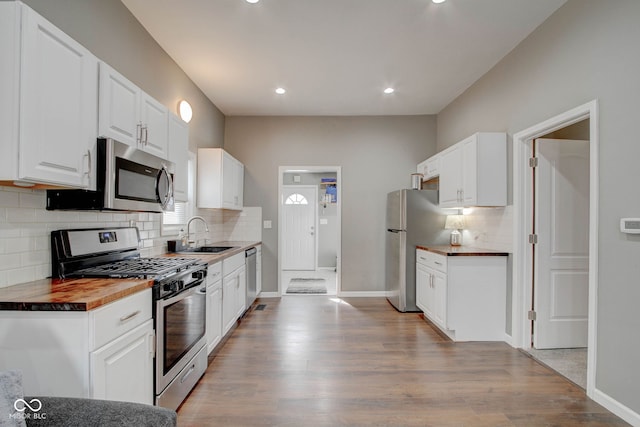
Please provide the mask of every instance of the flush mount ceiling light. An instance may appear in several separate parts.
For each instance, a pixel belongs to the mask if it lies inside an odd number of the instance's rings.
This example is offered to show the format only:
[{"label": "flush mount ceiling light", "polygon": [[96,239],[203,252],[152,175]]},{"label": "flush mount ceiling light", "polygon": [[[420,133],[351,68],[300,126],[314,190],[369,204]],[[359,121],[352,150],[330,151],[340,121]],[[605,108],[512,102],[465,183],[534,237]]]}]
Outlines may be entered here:
[{"label": "flush mount ceiling light", "polygon": [[433,3],[438,4],[445,2],[447,0],[432,0]]},{"label": "flush mount ceiling light", "polygon": [[259,2],[259,0],[244,0],[248,3],[254,4]]},{"label": "flush mount ceiling light", "polygon": [[386,94],[390,94],[394,92],[395,90],[394,88],[388,87],[382,91]]},{"label": "flush mount ceiling light", "polygon": [[277,87],[279,88],[275,89],[275,93],[281,95],[285,94],[286,92],[287,91],[283,88],[281,87]]},{"label": "flush mount ceiling light", "polygon": [[185,100],[180,100],[178,108],[179,114],[181,118],[184,122],[188,123],[191,121],[193,113],[191,105]]}]

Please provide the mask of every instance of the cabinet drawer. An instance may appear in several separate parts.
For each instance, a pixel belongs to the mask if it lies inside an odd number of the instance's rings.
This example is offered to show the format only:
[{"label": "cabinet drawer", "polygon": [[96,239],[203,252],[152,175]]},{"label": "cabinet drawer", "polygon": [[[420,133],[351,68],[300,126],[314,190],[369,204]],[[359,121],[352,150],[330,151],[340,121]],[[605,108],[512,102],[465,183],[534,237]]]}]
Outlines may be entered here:
[{"label": "cabinet drawer", "polygon": [[90,349],[97,349],[117,337],[131,330],[152,318],[152,300],[151,289],[147,289],[99,308],[90,312],[90,330],[93,330],[93,344]]},{"label": "cabinet drawer", "polygon": [[239,268],[245,265],[245,252],[240,253],[230,257],[223,260],[222,269],[223,273],[225,276],[233,272]]},{"label": "cabinet drawer", "polygon": [[417,263],[424,265],[438,271],[445,273],[447,272],[447,257],[442,255],[427,251],[418,249],[416,255],[416,259]]},{"label": "cabinet drawer", "polygon": [[222,278],[222,262],[218,262],[214,264],[209,266],[208,265],[207,282],[207,286],[209,286]]}]

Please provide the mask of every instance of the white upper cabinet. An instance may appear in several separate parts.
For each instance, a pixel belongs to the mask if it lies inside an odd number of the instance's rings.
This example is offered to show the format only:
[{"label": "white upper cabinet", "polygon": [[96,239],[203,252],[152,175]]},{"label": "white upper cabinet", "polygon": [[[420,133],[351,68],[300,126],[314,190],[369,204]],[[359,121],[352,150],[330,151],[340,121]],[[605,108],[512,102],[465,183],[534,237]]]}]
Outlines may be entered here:
[{"label": "white upper cabinet", "polygon": [[243,206],[244,165],[221,148],[200,148],[198,152],[197,207],[201,208],[218,208],[234,210],[241,210]]},{"label": "white upper cabinet", "polygon": [[98,132],[101,137],[111,138],[148,152],[162,158],[168,158],[168,109],[143,91],[125,77],[104,62],[100,62],[99,83],[99,115]]},{"label": "white upper cabinet", "polygon": [[91,175],[91,161],[95,158],[97,103],[97,58],[81,45],[24,4],[17,2],[0,2],[0,54],[3,58],[0,65],[0,130],[4,153],[0,161],[0,181],[19,181],[73,187],[95,187],[95,179]]},{"label": "white upper cabinet", "polygon": [[440,172],[439,168],[440,164],[440,155],[439,153],[422,162],[417,166],[417,173],[423,174],[423,180],[428,180],[433,178],[439,176]]},{"label": "white upper cabinet", "polygon": [[143,150],[162,158],[168,158],[168,142],[167,127],[169,115],[166,107],[145,93],[141,91],[141,113],[142,133],[141,144]]},{"label": "white upper cabinet", "polygon": [[507,149],[505,133],[476,133],[441,153],[440,160],[439,198],[441,207],[490,206],[507,206]]},{"label": "white upper cabinet", "polygon": [[167,158],[175,164],[175,170],[173,178],[174,184],[174,195],[175,201],[188,202],[188,165],[189,153],[188,155],[189,145],[188,141],[189,133],[188,124],[175,114],[169,112],[168,134],[169,150]]}]

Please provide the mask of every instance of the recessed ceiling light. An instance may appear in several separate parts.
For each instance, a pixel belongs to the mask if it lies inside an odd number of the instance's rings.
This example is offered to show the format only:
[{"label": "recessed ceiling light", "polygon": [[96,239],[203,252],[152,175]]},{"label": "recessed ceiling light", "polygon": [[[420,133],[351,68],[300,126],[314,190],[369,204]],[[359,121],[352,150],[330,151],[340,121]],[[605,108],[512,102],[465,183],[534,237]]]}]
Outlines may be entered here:
[{"label": "recessed ceiling light", "polygon": [[259,2],[259,0],[244,0],[249,3],[254,4]]},{"label": "recessed ceiling light", "polygon": [[[447,0],[432,0],[433,3],[438,4],[445,2]],[[248,1],[250,0],[246,0]]]},{"label": "recessed ceiling light", "polygon": [[276,89],[275,88],[275,93],[281,95],[286,93],[286,90],[284,88],[280,87]]},{"label": "recessed ceiling light", "polygon": [[394,92],[396,90],[393,88],[389,87],[383,90],[385,91],[382,91],[386,94],[390,94]]}]

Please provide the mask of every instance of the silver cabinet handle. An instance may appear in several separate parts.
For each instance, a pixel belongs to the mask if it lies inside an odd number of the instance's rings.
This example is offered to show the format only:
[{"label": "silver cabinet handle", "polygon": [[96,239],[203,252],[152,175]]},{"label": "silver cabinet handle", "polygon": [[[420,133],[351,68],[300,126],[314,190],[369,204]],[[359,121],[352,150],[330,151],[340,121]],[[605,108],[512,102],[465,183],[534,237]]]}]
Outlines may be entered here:
[{"label": "silver cabinet handle", "polygon": [[440,263],[442,262],[434,261],[435,264],[438,265],[442,266],[444,264]]},{"label": "silver cabinet handle", "polygon": [[142,124],[140,121],[136,126],[136,141],[139,145],[140,144],[142,143]]},{"label": "silver cabinet handle", "polygon": [[124,322],[131,319],[141,313],[140,309],[136,311],[120,318],[120,322]]},{"label": "silver cabinet handle", "polygon": [[144,144],[147,145],[148,145],[148,126],[145,126],[144,129],[145,136],[144,140]]}]

